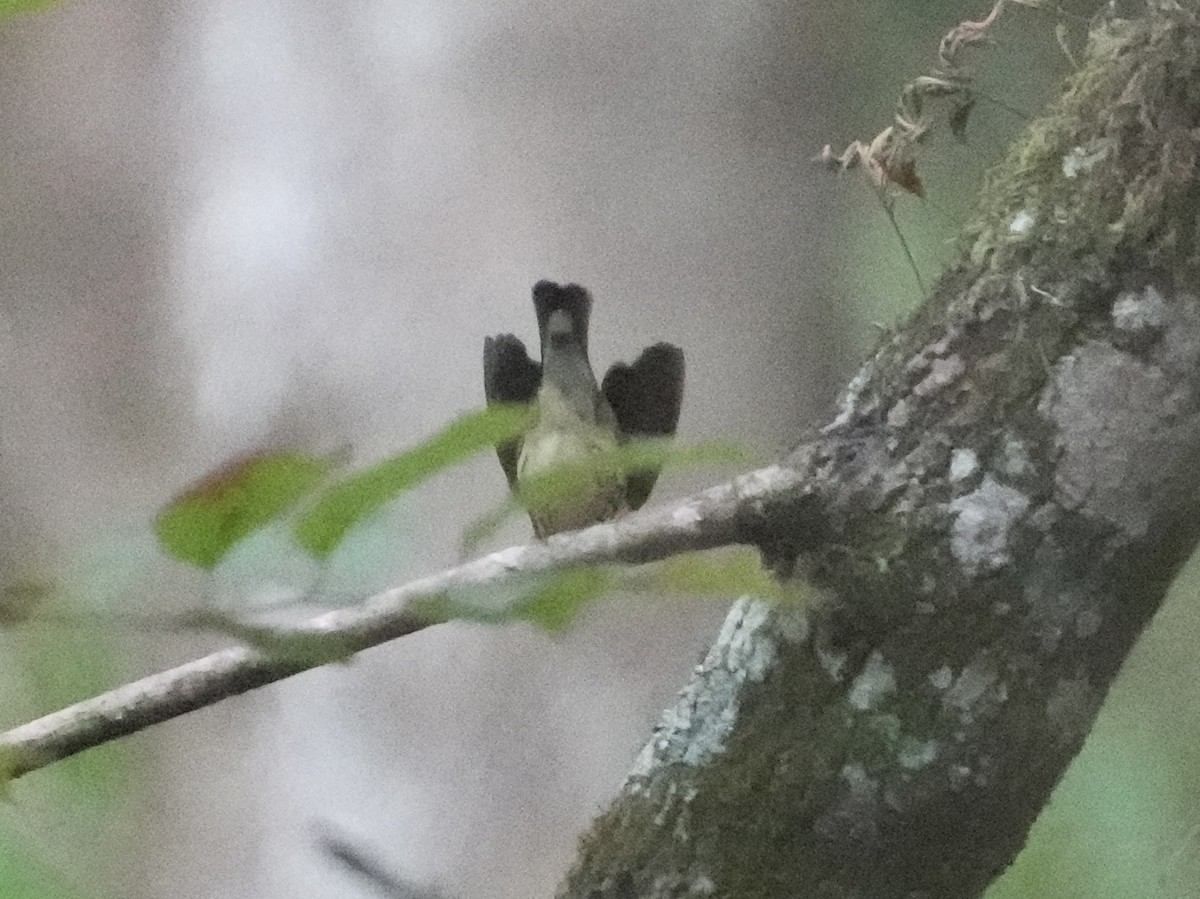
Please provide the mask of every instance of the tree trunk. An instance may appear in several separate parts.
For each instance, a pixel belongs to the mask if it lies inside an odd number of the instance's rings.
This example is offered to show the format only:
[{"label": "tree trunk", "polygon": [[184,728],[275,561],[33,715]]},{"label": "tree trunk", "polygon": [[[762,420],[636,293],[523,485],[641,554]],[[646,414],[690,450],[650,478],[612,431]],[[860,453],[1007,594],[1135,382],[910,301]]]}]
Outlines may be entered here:
[{"label": "tree trunk", "polygon": [[801,444],[787,461],[798,486],[790,495],[744,514],[742,531],[780,572],[801,572],[822,598],[805,610],[740,600],[691,684],[664,719],[612,807],[594,822],[561,897],[959,897],[979,895],[1008,865],[1084,739],[1120,665],[1200,537],[1200,299],[1197,295],[1200,122],[1200,4],[1159,0],[1137,21],[1109,20],[1095,29],[1086,59],[1054,109],[1034,124],[988,180],[958,262],[913,319],[883,343],[852,383],[836,420]]}]

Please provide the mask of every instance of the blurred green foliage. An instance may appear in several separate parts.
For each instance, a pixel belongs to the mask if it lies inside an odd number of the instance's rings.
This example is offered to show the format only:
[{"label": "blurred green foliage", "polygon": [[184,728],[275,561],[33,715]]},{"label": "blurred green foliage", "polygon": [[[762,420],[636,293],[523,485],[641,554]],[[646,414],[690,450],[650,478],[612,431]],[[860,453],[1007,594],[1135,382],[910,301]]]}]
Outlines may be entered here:
[{"label": "blurred green foliage", "polygon": [[325,558],[333,552],[350,529],[375,513],[384,505],[423,481],[480,451],[511,440],[523,433],[532,421],[529,407],[495,405],[463,416],[423,442],[351,476],[330,488],[318,500],[297,522],[294,533],[301,546],[318,558]]},{"label": "blurred green foliage", "polygon": [[163,547],[174,557],[210,570],[239,542],[285,513],[324,479],[334,464],[333,460],[295,452],[256,454],[234,459],[190,488],[161,511],[155,522],[155,533]]},{"label": "blurred green foliage", "polygon": [[[719,551],[678,555],[661,562],[653,571],[653,578],[644,588],[656,594],[679,594],[691,596],[714,596],[727,598],[748,595],[767,601],[782,601],[794,597],[763,566],[758,552],[748,547],[734,547]],[[631,583],[637,576],[637,571],[630,574]]]},{"label": "blurred green foliage", "polygon": [[0,20],[21,13],[38,9],[50,5],[57,0],[0,0]]},{"label": "blurred green foliage", "polygon": [[[135,806],[128,800],[135,769],[129,744],[119,743],[93,749],[6,786],[7,802],[0,806],[0,899],[99,899],[103,895],[87,875],[88,867],[116,852]],[[23,674],[18,694],[10,684],[4,692],[6,720],[15,723],[80,700],[123,678],[115,669],[116,648],[104,635],[85,628],[46,627],[3,635],[5,663]],[[73,847],[69,853],[58,854],[54,847]]]},{"label": "blurred green foliage", "polygon": [[81,885],[72,883],[70,878],[49,863],[44,849],[30,846],[22,839],[11,833],[0,831],[0,899],[91,899]]}]

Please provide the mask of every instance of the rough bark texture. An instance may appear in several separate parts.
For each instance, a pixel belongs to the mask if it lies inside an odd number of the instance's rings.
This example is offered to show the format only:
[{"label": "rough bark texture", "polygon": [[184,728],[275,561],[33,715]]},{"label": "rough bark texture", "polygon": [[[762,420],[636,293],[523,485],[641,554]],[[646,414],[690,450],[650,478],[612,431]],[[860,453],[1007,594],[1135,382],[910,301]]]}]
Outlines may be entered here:
[{"label": "rough bark texture", "polygon": [[[1200,184],[1200,32],[1196,3],[1158,2],[1138,21],[1109,21],[1095,30],[1086,62],[1070,81],[1057,108],[1035,123],[988,181],[958,264],[914,318],[878,350],[849,388],[840,416],[792,454],[799,492],[746,514],[743,533],[781,570],[801,570],[825,595],[807,613],[741,600],[692,683],[665,718],[613,806],[594,823],[561,897],[959,897],[979,895],[1013,859],[1053,788],[1077,752],[1119,667],[1200,536]],[[812,509],[822,509],[822,536],[812,540]]]}]

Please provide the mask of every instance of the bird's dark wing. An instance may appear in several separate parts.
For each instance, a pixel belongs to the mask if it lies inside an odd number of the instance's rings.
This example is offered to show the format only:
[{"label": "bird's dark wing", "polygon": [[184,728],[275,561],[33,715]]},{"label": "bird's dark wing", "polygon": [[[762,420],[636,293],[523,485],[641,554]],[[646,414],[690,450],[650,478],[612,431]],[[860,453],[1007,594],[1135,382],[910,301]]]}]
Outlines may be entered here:
[{"label": "bird's dark wing", "polygon": [[[485,338],[484,355],[484,381],[486,401],[489,406],[499,403],[529,403],[535,399],[541,380],[541,365],[530,358],[522,341],[510,334],[504,334]],[[511,488],[516,489],[517,465],[522,441],[518,439],[497,445],[497,454]]]},{"label": "bird's dark wing", "polygon": [[[623,440],[669,437],[674,434],[680,413],[684,381],[684,358],[682,350],[670,344],[660,343],[646,349],[631,366],[619,362],[609,369],[602,384],[602,392],[614,412]],[[658,476],[660,466],[629,472],[626,492],[629,506],[635,510],[645,503]]]}]

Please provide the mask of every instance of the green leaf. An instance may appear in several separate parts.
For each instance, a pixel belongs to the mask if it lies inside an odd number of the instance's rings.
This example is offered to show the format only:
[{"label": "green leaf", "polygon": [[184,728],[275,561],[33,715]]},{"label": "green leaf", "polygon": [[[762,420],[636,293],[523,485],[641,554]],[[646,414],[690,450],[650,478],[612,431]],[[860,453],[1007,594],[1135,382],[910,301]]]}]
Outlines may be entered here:
[{"label": "green leaf", "polygon": [[234,460],[200,481],[165,507],[155,521],[155,532],[160,544],[174,557],[206,569],[212,569],[232,547],[251,533],[281,516],[303,496],[314,489],[333,467],[335,460],[294,452],[251,454]]},{"label": "green leaf", "polygon": [[760,599],[777,601],[784,598],[779,582],[762,566],[758,552],[748,547],[740,547],[733,550],[716,554],[698,552],[679,555],[663,561],[659,566],[653,581],[657,591],[682,593],[697,596],[716,595],[733,597],[741,595],[750,595]]},{"label": "green leaf", "polygon": [[211,631],[226,634],[259,650],[281,664],[307,668],[334,662],[347,662],[360,647],[351,636],[339,633],[298,630],[244,621],[218,610],[201,610],[189,614],[183,618],[183,626],[191,629]]},{"label": "green leaf", "polygon": [[494,584],[465,587],[410,603],[410,613],[431,625],[458,620],[489,624],[504,624],[519,621],[529,621],[552,633],[559,633],[572,623],[583,608],[606,592],[613,583],[614,575],[611,569],[597,566],[578,566],[555,573]]},{"label": "green leaf", "polygon": [[0,0],[0,20],[21,13],[35,10],[50,5],[55,0]]},{"label": "green leaf", "polygon": [[511,620],[527,620],[538,625],[550,633],[560,633],[572,623],[586,606],[604,594],[612,584],[612,574],[605,569],[595,566],[579,566],[559,572],[534,589],[511,609]]},{"label": "green leaf", "polygon": [[311,509],[299,519],[294,532],[297,540],[308,552],[319,558],[328,557],[350,529],[402,493],[450,466],[466,459],[481,450],[518,438],[531,425],[533,413],[528,406],[496,405],[461,417],[421,444],[366,469],[330,488]]}]

